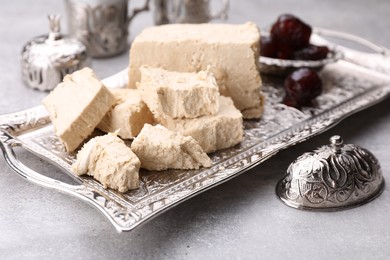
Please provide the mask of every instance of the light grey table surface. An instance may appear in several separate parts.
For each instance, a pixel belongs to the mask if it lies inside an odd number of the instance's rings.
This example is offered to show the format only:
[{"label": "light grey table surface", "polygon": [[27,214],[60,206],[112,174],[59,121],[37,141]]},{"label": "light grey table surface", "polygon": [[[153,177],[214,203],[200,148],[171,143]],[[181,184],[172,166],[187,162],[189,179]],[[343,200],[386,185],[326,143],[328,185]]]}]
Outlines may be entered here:
[{"label": "light grey table surface", "polygon": [[[0,158],[0,259],[318,259],[390,259],[390,195],[388,185],[380,197],[365,206],[339,212],[327,213],[298,211],[287,207],[276,198],[274,190],[277,182],[291,161],[303,152],[311,150],[328,142],[328,138],[334,134],[341,134],[346,142],[358,144],[370,150],[376,155],[382,166],[385,179],[390,183],[390,99],[346,119],[336,127],[303,143],[284,151],[244,174],[180,204],[133,231],[119,234],[113,227],[96,209],[77,199],[30,183],[19,177]],[[272,23],[279,14],[286,12],[294,13],[315,26],[338,30],[358,35],[390,48],[390,2],[386,0],[348,0],[343,1],[319,0],[285,1],[281,0],[239,1],[232,0],[228,22],[241,23],[251,20],[264,27]],[[64,13],[63,1],[37,0],[1,1],[0,9],[0,114],[14,112],[38,105],[46,94],[27,88],[21,81],[19,54],[23,45],[34,36],[47,33],[46,13]],[[102,79],[128,66],[128,52],[115,58],[94,60],[92,67]],[[20,158],[38,171],[65,181],[70,180],[52,166],[21,151]],[[151,12],[136,17],[131,26],[131,39],[145,27],[153,24]],[[67,32],[64,17],[62,31]],[[143,1],[132,1],[136,5]]]}]

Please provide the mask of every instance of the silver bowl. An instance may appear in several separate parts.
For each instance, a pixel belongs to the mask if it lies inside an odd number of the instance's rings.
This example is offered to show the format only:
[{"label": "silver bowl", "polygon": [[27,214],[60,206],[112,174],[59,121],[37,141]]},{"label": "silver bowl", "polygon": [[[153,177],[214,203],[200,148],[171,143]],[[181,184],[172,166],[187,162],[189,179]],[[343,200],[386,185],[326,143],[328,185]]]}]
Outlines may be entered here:
[{"label": "silver bowl", "polygon": [[[260,72],[265,74],[278,75],[283,76],[288,74],[299,68],[309,68],[315,70],[320,70],[324,66],[328,64],[333,63],[343,58],[343,52],[334,45],[326,41],[322,41],[322,38],[318,35],[313,33],[309,43],[320,46],[325,46],[329,48],[329,53],[325,59],[317,60],[289,60],[260,56],[259,60],[260,62]],[[270,34],[265,32],[263,35],[267,36]]]},{"label": "silver bowl", "polygon": [[[384,47],[373,43],[361,37],[346,33],[327,29],[314,27],[310,40],[311,44],[322,46],[327,46],[330,50],[330,54],[324,59],[315,61],[309,60],[285,60],[261,56],[259,59],[260,65],[260,71],[265,74],[277,75],[284,76],[299,68],[305,67],[317,70],[319,70],[324,66],[342,59],[349,60],[345,53],[354,50],[370,53],[371,52],[386,56],[390,56],[390,51]],[[270,34],[266,30],[261,34],[266,36]],[[343,46],[348,43],[354,47]]]}]

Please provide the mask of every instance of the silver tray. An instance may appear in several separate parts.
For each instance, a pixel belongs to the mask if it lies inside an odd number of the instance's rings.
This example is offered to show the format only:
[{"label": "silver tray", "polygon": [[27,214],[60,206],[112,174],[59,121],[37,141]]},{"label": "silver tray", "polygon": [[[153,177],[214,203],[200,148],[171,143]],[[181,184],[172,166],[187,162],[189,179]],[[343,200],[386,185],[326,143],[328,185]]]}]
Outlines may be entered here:
[{"label": "silver tray", "polygon": [[[266,100],[265,112],[261,120],[249,120],[244,122],[245,137],[242,143],[234,147],[211,154],[213,164],[212,168],[187,171],[177,170],[158,172],[141,171],[139,189],[125,193],[121,193],[108,189],[104,189],[100,183],[87,176],[78,177],[70,171],[70,166],[74,160],[74,155],[66,153],[56,136],[46,110],[41,106],[16,113],[0,116],[0,147],[7,162],[14,171],[31,182],[75,196],[94,206],[108,218],[118,231],[129,231],[155,216],[187,199],[234,177],[263,162],[280,151],[305,140],[330,128],[346,117],[381,101],[390,95],[389,57],[384,54],[365,54],[343,48],[345,59],[325,66],[320,73],[324,83],[324,93],[316,99],[317,106],[299,110],[280,104],[283,94],[282,79],[264,76],[263,83]],[[56,165],[76,180],[79,184],[71,185],[40,174],[19,161],[15,152],[15,147],[22,147]],[[122,87],[127,85],[127,72],[125,70],[104,80],[105,84],[110,87]]]}]

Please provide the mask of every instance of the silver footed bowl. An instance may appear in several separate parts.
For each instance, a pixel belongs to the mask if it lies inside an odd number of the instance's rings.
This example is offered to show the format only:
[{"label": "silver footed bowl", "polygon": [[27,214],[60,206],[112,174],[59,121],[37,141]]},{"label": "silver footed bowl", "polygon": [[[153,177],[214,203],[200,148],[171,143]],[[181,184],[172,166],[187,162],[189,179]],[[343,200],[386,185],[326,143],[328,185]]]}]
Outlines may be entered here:
[{"label": "silver footed bowl", "polygon": [[[319,60],[289,60],[283,59],[273,58],[262,56],[261,55],[259,59],[260,63],[260,72],[265,74],[278,75],[283,76],[288,74],[299,68],[309,68],[314,70],[318,70],[322,69],[326,65],[335,62],[343,58],[343,52],[334,45],[324,41],[316,34],[313,34],[309,43],[320,46],[325,46],[329,48],[329,52],[326,58]],[[268,36],[270,33],[263,33],[263,35]],[[320,39],[320,41],[317,40]]]},{"label": "silver footed bowl", "polygon": [[277,196],[286,204],[291,207],[300,209],[313,210],[333,211],[358,206],[368,202],[380,195],[384,187],[384,180],[379,162],[373,154],[364,148],[351,144],[344,144],[340,136],[333,136],[330,140],[331,144],[323,146],[311,152],[305,153],[299,157],[289,166],[287,171],[283,178],[278,182],[276,189]]}]

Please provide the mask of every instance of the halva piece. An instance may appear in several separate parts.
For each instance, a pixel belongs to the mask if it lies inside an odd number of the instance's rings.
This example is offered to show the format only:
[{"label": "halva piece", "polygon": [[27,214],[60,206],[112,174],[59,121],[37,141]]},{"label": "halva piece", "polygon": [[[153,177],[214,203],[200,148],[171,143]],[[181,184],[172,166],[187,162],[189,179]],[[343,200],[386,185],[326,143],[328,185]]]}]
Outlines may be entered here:
[{"label": "halva piece", "polygon": [[234,146],[243,140],[243,121],[241,112],[234,106],[232,99],[228,97],[220,96],[219,99],[219,111],[214,115],[205,116],[193,119],[177,119],[167,118],[159,123],[170,130],[178,132],[184,135],[193,137],[199,144],[206,153],[208,153]]},{"label": "halva piece", "polygon": [[107,113],[101,121],[97,127],[104,132],[116,132],[121,138],[125,139],[129,139],[133,138],[138,135],[142,128],[145,123],[153,124],[154,120],[153,116],[146,104],[141,100],[141,96],[139,90],[135,89],[130,89],[110,89],[110,92],[115,96],[116,100],[114,108]]},{"label": "halva piece", "polygon": [[263,97],[261,93],[261,81],[259,71],[260,34],[257,26],[253,22],[239,25],[227,24],[171,24],[146,28],[133,41],[130,51],[129,76],[129,88],[136,88],[136,83],[141,80],[140,66],[145,65],[163,68],[170,71],[187,72],[197,72],[205,69],[210,65],[221,94],[232,98],[236,107],[240,110],[245,118],[259,118],[263,111]]},{"label": "halva piece", "polygon": [[106,113],[109,111],[115,102],[115,98],[109,91],[96,77],[93,71],[89,68],[85,68],[64,77],[63,81],[43,100],[43,104],[49,112],[51,120],[55,128],[56,134],[64,145],[66,150],[69,152],[73,151],[80,146],[83,141],[90,135]]},{"label": "halva piece", "polygon": [[207,70],[196,73],[180,72],[173,72],[158,68],[154,68],[146,66],[140,67],[141,75],[141,80],[137,86],[141,93],[142,98],[156,117],[164,117],[168,116],[174,118],[195,118],[200,116],[214,114],[218,111],[219,105],[218,96],[219,98],[219,91],[214,76]]},{"label": "halva piece", "polygon": [[210,159],[207,155],[193,138],[188,136],[184,136],[179,133],[170,131],[164,127],[160,125],[153,126],[146,123],[139,135],[135,138],[131,146],[132,151],[139,157],[141,163],[141,167],[150,170],[157,170],[157,171],[169,169],[197,169],[202,166],[205,167],[210,167],[212,163]]},{"label": "halva piece", "polygon": [[139,171],[141,163],[137,157],[125,143],[118,137],[114,134],[110,133],[103,136],[99,136],[92,139],[87,142],[78,153],[76,162],[72,166],[72,171],[78,175],[88,174],[92,176],[102,184],[105,188],[109,188],[117,190],[121,192],[125,192],[139,187]]}]

